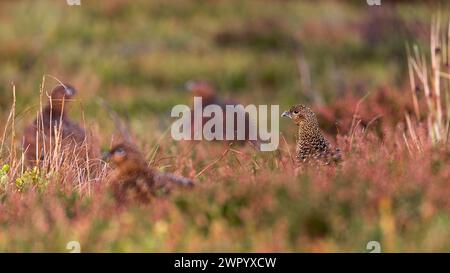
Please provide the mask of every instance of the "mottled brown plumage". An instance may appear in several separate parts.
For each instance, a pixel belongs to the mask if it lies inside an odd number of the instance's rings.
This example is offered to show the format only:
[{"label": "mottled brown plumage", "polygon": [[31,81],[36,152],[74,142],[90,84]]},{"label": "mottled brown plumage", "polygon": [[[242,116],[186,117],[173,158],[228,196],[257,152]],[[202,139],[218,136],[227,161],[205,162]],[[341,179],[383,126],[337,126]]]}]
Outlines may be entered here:
[{"label": "mottled brown plumage", "polygon": [[166,192],[177,186],[191,187],[195,184],[189,179],[172,174],[159,172],[149,167],[141,152],[134,146],[134,145],[123,142],[114,146],[107,155],[107,157],[114,167],[107,180],[111,185],[116,199],[120,202],[136,201],[146,203],[159,192]]},{"label": "mottled brown plumage", "polygon": [[[223,139],[226,140],[227,128],[226,124],[227,122],[227,118],[225,114],[225,110],[227,105],[234,106],[240,104],[231,100],[227,100],[220,98],[214,86],[210,83],[206,81],[189,81],[186,85],[186,89],[191,92],[194,97],[202,97],[202,109],[210,105],[216,105],[220,107],[224,112],[222,123],[223,125]],[[256,139],[250,139],[250,134],[249,132],[251,127],[258,135],[257,127],[250,118],[249,113],[244,113],[238,112],[245,117],[244,125],[245,129],[244,141],[249,141],[256,149],[260,150],[261,141],[257,134]],[[233,122],[234,128],[234,140],[238,139],[237,129],[238,123],[238,114],[235,114]],[[202,117],[202,125],[204,125],[213,117]],[[192,112],[191,118],[192,128],[194,128],[193,124],[194,120],[194,113]],[[192,132],[192,137],[194,136],[195,132]]]},{"label": "mottled brown plumage", "polygon": [[284,112],[281,116],[290,118],[298,127],[298,131],[296,147],[296,162],[298,163],[318,161],[328,164],[337,162],[341,160],[341,154],[339,149],[333,149],[327,140],[326,140],[321,131],[315,114],[309,107],[300,104],[291,107],[289,110]]},{"label": "mottled brown plumage", "polygon": [[[24,149],[27,162],[32,163],[39,161],[44,161],[49,156],[54,156],[56,149],[66,157],[72,155],[83,160],[86,158],[86,148],[92,159],[95,153],[88,146],[86,140],[86,134],[85,130],[75,123],[70,120],[67,113],[69,103],[72,99],[76,92],[75,88],[68,84],[55,86],[51,93],[47,104],[39,115],[24,131]],[[59,147],[55,147],[57,142]]]}]

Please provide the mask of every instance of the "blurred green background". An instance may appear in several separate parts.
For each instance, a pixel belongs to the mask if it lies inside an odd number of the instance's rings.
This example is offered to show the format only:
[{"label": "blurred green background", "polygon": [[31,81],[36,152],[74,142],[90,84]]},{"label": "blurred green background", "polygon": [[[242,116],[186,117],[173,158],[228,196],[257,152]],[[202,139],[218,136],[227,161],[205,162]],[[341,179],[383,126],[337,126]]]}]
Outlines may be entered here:
[{"label": "blurred green background", "polygon": [[[381,6],[369,6],[363,1],[192,1],[178,0],[130,1],[115,0],[111,1],[82,1],[80,6],[69,6],[63,1],[1,1],[0,6],[0,82],[1,106],[5,108],[11,95],[11,83],[16,84],[19,107],[35,105],[43,75],[50,74],[63,81],[71,82],[80,89],[80,97],[85,105],[88,115],[98,115],[94,96],[104,97],[119,111],[126,112],[130,115],[166,114],[175,103],[188,103],[186,95],[181,92],[186,81],[192,79],[207,79],[215,83],[222,93],[241,97],[242,102],[251,103],[290,105],[299,102],[311,102],[312,97],[318,102],[326,103],[347,91],[362,94],[380,85],[401,86],[405,81],[405,45],[409,42],[421,43],[427,39],[431,16],[438,6],[427,3],[404,1],[383,1]],[[48,89],[56,83],[50,81]],[[318,94],[311,96],[311,90]]]}]

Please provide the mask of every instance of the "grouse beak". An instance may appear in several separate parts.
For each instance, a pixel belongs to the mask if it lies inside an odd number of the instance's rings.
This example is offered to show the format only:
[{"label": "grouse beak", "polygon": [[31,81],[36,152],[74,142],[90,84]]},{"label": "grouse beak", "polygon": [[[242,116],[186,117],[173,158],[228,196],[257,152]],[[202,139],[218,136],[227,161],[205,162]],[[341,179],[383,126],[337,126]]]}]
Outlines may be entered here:
[{"label": "grouse beak", "polygon": [[66,95],[70,97],[74,96],[76,92],[72,87],[67,86],[63,84],[62,84],[66,92]]},{"label": "grouse beak", "polygon": [[292,118],[291,113],[288,111],[284,111],[281,116],[282,117]]},{"label": "grouse beak", "polygon": [[68,95],[71,96],[72,96],[76,93],[75,92],[72,88],[67,88],[66,90]]},{"label": "grouse beak", "polygon": [[104,152],[102,157],[103,161],[108,162],[111,157],[111,153],[109,152]]}]

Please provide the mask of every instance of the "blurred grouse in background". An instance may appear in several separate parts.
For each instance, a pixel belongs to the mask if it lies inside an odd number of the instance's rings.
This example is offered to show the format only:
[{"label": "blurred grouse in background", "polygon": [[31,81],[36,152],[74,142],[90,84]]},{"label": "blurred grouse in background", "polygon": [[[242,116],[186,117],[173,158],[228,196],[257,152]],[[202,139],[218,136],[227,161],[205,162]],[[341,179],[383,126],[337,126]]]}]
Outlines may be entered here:
[{"label": "blurred grouse in background", "polygon": [[293,106],[282,114],[282,117],[289,117],[298,127],[298,131],[296,147],[296,162],[297,164],[305,162],[318,161],[322,162],[326,164],[341,162],[341,153],[338,148],[334,149],[325,138],[322,134],[315,114],[309,107],[299,104],[294,106]]},{"label": "blurred grouse in background", "polygon": [[87,148],[91,158],[95,157],[94,152],[88,146],[86,140],[86,131],[68,118],[68,104],[76,93],[76,89],[72,86],[68,84],[63,84],[55,87],[50,94],[48,103],[39,114],[38,118],[34,120],[32,124],[25,128],[24,133],[24,148],[26,160],[30,163],[41,161],[54,156],[57,153],[65,157],[70,156],[74,156],[79,159],[85,161]]},{"label": "blurred grouse in background", "polygon": [[124,142],[113,146],[106,156],[107,160],[112,163],[113,169],[109,176],[108,181],[111,185],[116,199],[120,202],[125,202],[133,200],[144,203],[148,202],[160,191],[168,191],[177,186],[191,187],[195,184],[189,179],[175,175],[171,173],[165,173],[159,172],[149,167],[141,152],[133,145],[125,142]]},{"label": "blurred grouse in background", "polygon": [[[187,91],[191,92],[193,97],[198,97],[202,98],[202,103],[201,108],[203,109],[210,105],[218,105],[223,111],[223,115],[222,119],[223,123],[223,140],[226,140],[227,129],[231,129],[226,127],[227,118],[225,113],[226,105],[235,106],[240,104],[231,100],[226,100],[219,97],[215,88],[212,84],[206,81],[195,81],[191,80],[186,83],[186,87]],[[245,119],[244,123],[245,131],[244,139],[239,139],[242,141],[249,141],[256,149],[260,150],[261,141],[259,137],[257,127],[250,118],[249,114],[242,109],[242,113],[238,112],[239,114],[234,113],[234,119],[232,123],[234,126],[233,139],[239,142],[237,130],[238,122],[238,116],[243,116]],[[194,131],[194,111],[191,114],[191,118],[192,138],[196,134],[201,134],[201,131],[197,132]],[[212,117],[202,117],[202,128],[208,121],[212,119]],[[255,132],[255,136],[251,138],[250,129],[251,129]],[[196,110],[200,111],[200,109],[191,109]]]}]

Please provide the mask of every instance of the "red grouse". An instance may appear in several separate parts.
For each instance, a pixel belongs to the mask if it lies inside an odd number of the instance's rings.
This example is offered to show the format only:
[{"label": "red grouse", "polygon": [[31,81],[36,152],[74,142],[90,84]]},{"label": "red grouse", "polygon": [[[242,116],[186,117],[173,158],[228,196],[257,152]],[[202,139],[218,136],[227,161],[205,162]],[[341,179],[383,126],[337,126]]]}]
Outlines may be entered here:
[{"label": "red grouse", "polygon": [[296,163],[311,162],[322,162],[326,164],[335,163],[341,160],[341,151],[337,148],[333,148],[321,133],[315,113],[309,107],[299,104],[294,106],[293,106],[282,114],[282,117],[289,117],[298,127],[298,131],[296,147]]},{"label": "red grouse", "polygon": [[[202,100],[202,109],[210,105],[216,105],[220,107],[223,111],[223,116],[222,120],[223,128],[223,140],[227,140],[226,139],[227,130],[231,130],[226,126],[227,120],[225,112],[227,106],[235,106],[239,104],[235,102],[230,100],[225,100],[219,97],[214,86],[210,83],[206,81],[190,81],[186,83],[186,89],[192,93],[193,97],[200,97]],[[252,122],[248,113],[240,113],[245,118],[244,122],[245,132],[244,141],[250,141],[255,148],[260,149],[261,142],[258,135],[257,126]],[[238,141],[238,134],[237,130],[238,124],[238,116],[235,112],[233,120],[234,130],[233,134],[234,138],[233,139]],[[191,118],[192,137],[196,134],[203,132],[194,132],[194,114],[192,111]],[[208,121],[212,119],[212,117],[202,117],[202,128]],[[256,139],[251,139],[250,134],[250,129],[254,130],[256,135]],[[191,109],[194,111],[200,109]],[[213,132],[215,131],[215,128],[212,128]]]},{"label": "red grouse", "polygon": [[192,187],[195,184],[189,179],[175,175],[171,173],[163,173],[149,167],[141,152],[134,146],[134,145],[124,142],[115,145],[105,157],[113,164],[113,169],[108,178],[108,181],[111,185],[116,199],[120,202],[136,201],[146,203],[150,201],[159,192],[169,191],[176,186]]},{"label": "red grouse", "polygon": [[76,89],[72,86],[68,84],[62,84],[55,87],[50,94],[48,102],[36,120],[24,130],[24,146],[25,156],[28,163],[35,163],[45,161],[46,159],[55,158],[55,155],[61,155],[65,158],[74,156],[74,159],[79,159],[85,161],[87,152],[93,158],[95,153],[87,146],[86,134],[85,130],[68,118],[68,104],[76,93]]}]

